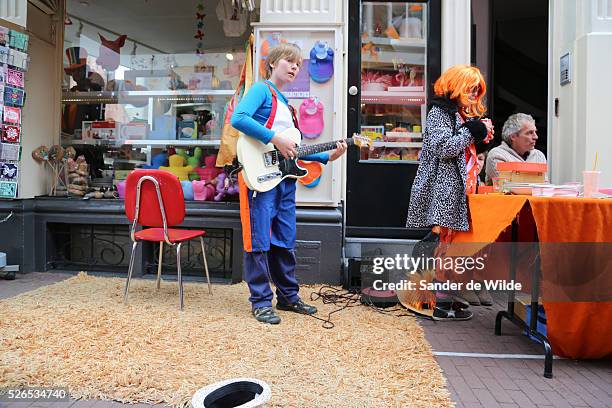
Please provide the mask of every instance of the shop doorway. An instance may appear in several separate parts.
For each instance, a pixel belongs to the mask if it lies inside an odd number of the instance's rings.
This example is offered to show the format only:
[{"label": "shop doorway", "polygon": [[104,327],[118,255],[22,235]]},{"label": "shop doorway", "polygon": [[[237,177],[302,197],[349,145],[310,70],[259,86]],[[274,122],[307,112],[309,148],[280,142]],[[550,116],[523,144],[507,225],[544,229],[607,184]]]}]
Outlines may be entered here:
[{"label": "shop doorway", "polygon": [[472,0],[472,63],[481,68],[487,80],[488,90],[488,114],[493,118],[496,130],[495,146],[501,142],[501,130],[506,119],[511,114],[521,112],[532,115],[535,119],[539,137],[536,148],[547,154],[547,145],[548,45],[549,0],[516,0],[511,2],[504,0]]}]

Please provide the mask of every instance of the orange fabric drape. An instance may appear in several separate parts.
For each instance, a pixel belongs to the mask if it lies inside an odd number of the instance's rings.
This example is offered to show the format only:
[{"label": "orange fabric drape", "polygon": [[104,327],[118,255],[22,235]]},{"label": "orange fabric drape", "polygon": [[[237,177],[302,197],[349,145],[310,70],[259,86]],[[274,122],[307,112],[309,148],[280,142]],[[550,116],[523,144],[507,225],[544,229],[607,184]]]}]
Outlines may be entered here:
[{"label": "orange fabric drape", "polygon": [[[598,247],[596,243],[612,243],[612,200],[491,195],[468,195],[471,226],[470,232],[457,232],[452,243],[474,244],[468,251],[464,245],[450,247],[446,255],[461,255],[474,254],[501,237],[508,239],[507,231],[514,218],[520,213],[523,218],[528,212],[534,221],[519,219],[519,240],[533,233],[533,221],[536,226],[540,244],[542,285],[541,292],[547,316],[547,335],[555,354],[572,358],[600,358],[612,356],[612,302],[559,302],[566,291],[571,290],[570,298],[578,296],[587,299],[612,299],[612,256],[605,252],[611,247],[602,245]],[[570,243],[591,243],[588,252],[582,251],[580,245]]]}]

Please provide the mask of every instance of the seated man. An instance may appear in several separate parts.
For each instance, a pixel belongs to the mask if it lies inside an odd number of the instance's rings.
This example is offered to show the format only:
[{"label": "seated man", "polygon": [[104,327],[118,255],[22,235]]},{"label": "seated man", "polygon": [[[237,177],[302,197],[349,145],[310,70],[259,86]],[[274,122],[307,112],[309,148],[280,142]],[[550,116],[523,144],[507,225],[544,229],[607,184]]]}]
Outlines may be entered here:
[{"label": "seated man", "polygon": [[510,116],[503,125],[502,134],[502,144],[490,150],[486,160],[486,183],[489,184],[493,178],[498,177],[496,166],[498,162],[523,162],[546,163],[546,158],[543,153],[534,147],[538,138],[534,119],[530,115],[522,113],[517,113]]}]

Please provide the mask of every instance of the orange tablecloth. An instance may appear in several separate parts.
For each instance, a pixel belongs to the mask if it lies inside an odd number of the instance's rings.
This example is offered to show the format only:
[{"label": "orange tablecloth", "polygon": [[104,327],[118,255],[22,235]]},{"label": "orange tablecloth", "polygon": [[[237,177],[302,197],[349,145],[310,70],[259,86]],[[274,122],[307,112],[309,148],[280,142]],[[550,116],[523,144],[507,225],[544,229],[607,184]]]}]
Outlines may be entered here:
[{"label": "orange tablecloth", "polygon": [[[529,225],[532,230],[535,222],[541,248],[541,273],[543,283],[541,291],[547,318],[547,336],[555,354],[572,358],[600,358],[612,356],[612,302],[573,302],[545,301],[549,299],[558,300],[558,292],[565,281],[583,273],[581,265],[588,260],[569,259],[572,255],[580,258],[579,248],[553,244],[558,243],[612,243],[612,200],[493,195],[470,195],[468,199],[472,231],[457,234],[452,243],[475,243],[474,250],[482,249],[487,243],[495,242],[519,213],[529,210],[533,217],[532,222],[519,222],[519,234],[522,227]],[[604,296],[610,293],[612,277],[612,253],[596,265],[603,270],[588,283],[588,289]],[[568,259],[572,262],[568,268]],[[556,287],[554,282],[561,282]]]}]

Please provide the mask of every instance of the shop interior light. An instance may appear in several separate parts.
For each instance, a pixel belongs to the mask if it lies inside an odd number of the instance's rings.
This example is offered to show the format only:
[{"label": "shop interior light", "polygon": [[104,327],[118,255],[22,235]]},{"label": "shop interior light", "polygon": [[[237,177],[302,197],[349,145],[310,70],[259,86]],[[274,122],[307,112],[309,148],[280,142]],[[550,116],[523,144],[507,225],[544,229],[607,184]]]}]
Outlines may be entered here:
[{"label": "shop interior light", "polygon": [[232,53],[228,53],[226,54],[226,58],[228,61],[232,61],[234,58],[234,57]]},{"label": "shop interior light", "polygon": [[80,5],[84,6],[88,6],[90,5],[88,1],[86,1],[82,0],[81,2],[80,0]]}]

